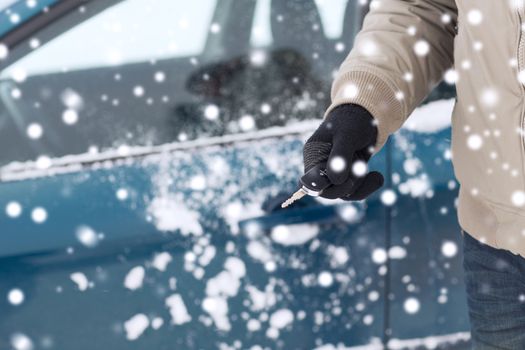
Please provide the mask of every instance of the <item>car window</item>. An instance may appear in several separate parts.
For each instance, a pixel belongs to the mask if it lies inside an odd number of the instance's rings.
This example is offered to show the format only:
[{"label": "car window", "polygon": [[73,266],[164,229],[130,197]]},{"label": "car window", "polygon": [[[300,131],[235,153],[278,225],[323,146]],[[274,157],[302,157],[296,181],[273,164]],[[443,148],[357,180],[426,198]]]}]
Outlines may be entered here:
[{"label": "car window", "polygon": [[[167,58],[191,56],[202,54],[208,36],[211,19],[217,1],[203,0],[193,0],[181,10],[180,2],[160,1],[128,0],[115,5],[102,13],[69,30],[51,42],[33,52],[1,72],[0,79],[4,79],[20,70],[24,70],[24,74],[31,76],[39,74],[45,74],[127,64]],[[143,16],[155,16],[155,21],[148,21],[147,26],[138,21]]]},{"label": "car window", "polygon": [[348,5],[349,0],[315,0],[317,6],[318,6],[321,18],[326,36],[333,39],[341,37],[345,20],[345,10]]},{"label": "car window", "polygon": [[[326,1],[254,1],[229,0],[220,3],[215,0],[196,0],[189,2],[162,0],[125,0],[116,4],[80,23],[64,29],[62,34],[47,42],[40,43],[38,33],[27,42],[32,51],[0,72],[0,155],[0,164],[36,158],[42,155],[53,157],[112,149],[120,150],[135,146],[143,147],[255,131],[269,127],[284,126],[310,119],[320,119],[329,103],[329,92],[333,74],[346,54],[344,43],[352,41],[354,33],[347,31],[354,19],[353,3],[346,0]],[[155,21],[144,21],[144,17],[154,17]],[[80,11],[94,5],[88,2]],[[62,26],[59,20],[50,27]],[[16,150],[8,145],[17,144]]]},{"label": "car window", "polygon": [[[28,43],[32,51],[0,72],[0,133],[5,134],[5,143],[18,145],[18,149],[4,148],[0,162],[31,159],[41,155],[54,156],[97,151],[129,145],[151,145],[176,140],[179,133],[173,119],[177,105],[191,97],[184,85],[188,79],[188,75],[196,69],[198,57],[203,53],[208,37],[215,34],[212,19],[218,1],[198,0],[190,2],[128,0],[121,2],[77,25],[66,29],[54,39],[41,46],[38,33]],[[11,128],[16,128],[21,135],[20,140],[14,137]],[[155,16],[155,21],[143,21],[144,16]],[[50,25],[59,28],[62,23],[58,22]]]},{"label": "car window", "polygon": [[[349,0],[315,0],[315,4],[319,13],[323,28],[326,37],[332,39],[340,38],[343,31],[343,26],[345,19],[345,10]],[[270,46],[273,41],[270,16],[271,0],[258,0],[251,35],[251,44],[256,47]]]}]

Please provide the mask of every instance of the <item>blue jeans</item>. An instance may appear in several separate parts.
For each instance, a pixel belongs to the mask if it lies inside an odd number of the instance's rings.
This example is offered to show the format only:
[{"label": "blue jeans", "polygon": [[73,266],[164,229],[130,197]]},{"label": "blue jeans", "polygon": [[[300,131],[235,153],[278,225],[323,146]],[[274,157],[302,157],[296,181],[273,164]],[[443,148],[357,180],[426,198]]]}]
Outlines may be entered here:
[{"label": "blue jeans", "polygon": [[473,347],[476,350],[503,349],[514,350],[525,349],[525,259],[506,250],[494,248],[479,241],[467,233],[463,231],[463,263]]}]

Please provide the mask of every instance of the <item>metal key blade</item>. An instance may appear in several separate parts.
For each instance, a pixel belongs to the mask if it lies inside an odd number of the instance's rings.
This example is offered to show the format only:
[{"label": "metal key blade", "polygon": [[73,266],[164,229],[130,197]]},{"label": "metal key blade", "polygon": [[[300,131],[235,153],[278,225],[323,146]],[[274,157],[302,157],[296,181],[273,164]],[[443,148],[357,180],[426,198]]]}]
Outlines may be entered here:
[{"label": "metal key blade", "polygon": [[306,195],[307,194],[302,188],[297,191],[288,199],[281,205],[282,208],[286,208],[287,207],[296,201],[300,199]]}]

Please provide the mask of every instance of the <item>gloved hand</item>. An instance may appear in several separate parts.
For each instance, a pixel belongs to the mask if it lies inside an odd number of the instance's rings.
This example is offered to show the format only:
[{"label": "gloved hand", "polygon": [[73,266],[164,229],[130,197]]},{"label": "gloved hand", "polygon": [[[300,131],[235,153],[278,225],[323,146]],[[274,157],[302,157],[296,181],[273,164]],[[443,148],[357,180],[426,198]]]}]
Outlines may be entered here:
[{"label": "gloved hand", "polygon": [[327,162],[327,175],[332,185],[322,192],[321,197],[332,199],[340,198],[344,200],[361,200],[367,197],[382,186],[384,182],[383,175],[376,171],[368,172],[367,164],[372,154],[372,149],[377,139],[377,128],[374,124],[373,116],[364,108],[358,105],[349,103],[338,106],[331,111],[319,127],[307,141],[303,149],[303,156],[305,173],[320,162]]}]

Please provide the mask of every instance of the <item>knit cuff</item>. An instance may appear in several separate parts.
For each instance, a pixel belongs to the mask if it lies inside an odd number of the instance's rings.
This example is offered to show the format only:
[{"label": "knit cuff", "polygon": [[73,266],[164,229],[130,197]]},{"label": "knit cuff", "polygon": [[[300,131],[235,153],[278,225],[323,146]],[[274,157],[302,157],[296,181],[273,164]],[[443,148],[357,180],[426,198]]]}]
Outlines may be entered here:
[{"label": "knit cuff", "polygon": [[366,70],[354,70],[346,72],[337,78],[332,87],[332,103],[326,111],[324,117],[326,118],[333,109],[342,104],[353,103],[362,106],[371,113],[377,124],[378,133],[376,143],[374,147],[374,154],[380,151],[386,142],[389,135],[399,129],[403,123],[405,118],[404,105],[402,102],[402,96],[396,96],[396,90],[394,86],[374,73],[373,74],[367,66]]}]

